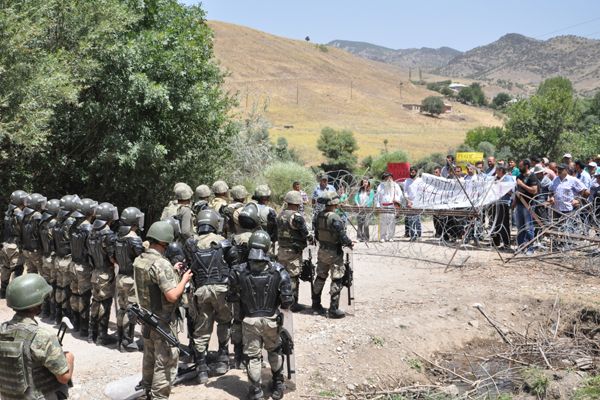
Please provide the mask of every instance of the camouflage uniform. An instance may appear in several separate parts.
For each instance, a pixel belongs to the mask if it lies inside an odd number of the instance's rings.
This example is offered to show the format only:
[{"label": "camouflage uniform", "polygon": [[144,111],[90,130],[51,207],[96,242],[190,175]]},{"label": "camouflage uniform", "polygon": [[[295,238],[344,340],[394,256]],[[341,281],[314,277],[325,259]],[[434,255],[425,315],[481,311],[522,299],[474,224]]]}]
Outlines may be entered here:
[{"label": "camouflage uniform", "polygon": [[75,223],[75,219],[67,216],[61,216],[57,221],[52,230],[52,235],[54,242],[55,255],[54,264],[56,288],[55,292],[56,312],[56,321],[60,322],[63,314],[70,317],[70,285],[72,277],[70,265],[72,260],[71,255],[70,238],[69,234],[71,226]]},{"label": "camouflage uniform", "polygon": [[209,202],[208,207],[218,213],[219,215],[223,215],[224,208],[227,207],[228,203],[226,199],[219,197],[215,197]]},{"label": "camouflage uniform", "polygon": [[3,242],[0,251],[0,260],[1,270],[0,274],[2,298],[8,285],[13,271],[17,276],[22,274],[23,257],[20,247],[21,227],[21,223],[23,216],[23,211],[18,207],[11,206],[5,211],[4,222]]},{"label": "camouflage uniform", "polygon": [[70,232],[71,254],[71,262],[70,269],[71,277],[70,288],[71,294],[70,301],[73,323],[75,331],[80,330],[82,335],[88,337],[89,319],[92,283],[91,285],[92,268],[89,262],[89,253],[87,247],[87,240],[89,235],[92,230],[92,225],[89,220],[83,219],[77,224],[73,224]]},{"label": "camouflage uniform", "polygon": [[175,217],[179,222],[181,231],[180,234],[183,239],[186,239],[193,236],[194,232],[195,220],[195,215],[191,208],[189,204],[179,204],[176,202],[171,202],[168,206],[163,209],[161,216],[161,220],[166,220],[170,217]]},{"label": "camouflage uniform", "polygon": [[22,235],[21,240],[23,251],[24,266],[28,273],[37,273],[42,267],[42,256],[39,229],[42,214],[38,211],[26,209],[25,215],[23,219],[21,233]]},{"label": "camouflage uniform", "polygon": [[[66,358],[55,334],[38,327],[36,320],[21,313],[17,312],[13,318],[0,326],[0,382],[0,397],[4,400],[31,399],[54,399],[67,398],[68,388],[57,381],[56,376],[66,374],[69,369]],[[32,378],[31,380],[24,379],[23,372]],[[17,357],[22,357],[23,364],[17,361]],[[59,392],[64,397],[57,397]],[[22,350],[18,347],[22,343]]]},{"label": "camouflage uniform", "polygon": [[[146,249],[133,263],[136,296],[139,301],[140,306],[145,308],[154,313],[162,322],[163,328],[168,329],[176,336],[176,317],[175,313],[178,303],[169,303],[163,294],[175,288],[179,282],[179,277],[170,262],[154,249]],[[143,365],[141,386],[149,390],[152,399],[168,399],[172,385],[176,377],[179,354],[179,350],[171,346],[157,333],[144,327],[142,331],[144,342]]]},{"label": "camouflage uniform", "polygon": [[287,210],[283,210],[277,218],[278,232],[278,241],[279,245],[278,252],[278,260],[286,269],[290,277],[295,303],[297,304],[298,300],[299,284],[299,276],[301,271],[302,257],[302,253],[307,244],[307,240],[309,233],[303,215],[297,211]]},{"label": "camouflage uniform", "polygon": [[54,262],[55,256],[54,250],[53,229],[57,221],[57,219],[48,213],[44,213],[40,225],[40,239],[42,247],[42,265],[39,272],[42,277],[53,287],[53,293],[45,301],[42,311],[42,317],[51,317],[54,315],[56,306],[55,300],[56,280],[55,266]]}]

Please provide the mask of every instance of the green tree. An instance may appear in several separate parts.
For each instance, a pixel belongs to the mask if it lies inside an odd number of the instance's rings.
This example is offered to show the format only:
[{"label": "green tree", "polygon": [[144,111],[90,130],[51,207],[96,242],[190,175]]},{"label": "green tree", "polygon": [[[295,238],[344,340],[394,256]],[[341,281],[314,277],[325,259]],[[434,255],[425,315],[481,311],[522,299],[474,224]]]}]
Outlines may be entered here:
[{"label": "green tree", "polygon": [[566,94],[574,95],[574,91],[572,83],[570,80],[564,77],[558,76],[559,77],[549,78],[542,82],[538,88],[537,93],[539,95],[544,96],[554,91],[557,91]]},{"label": "green tree", "polygon": [[401,151],[395,151],[393,152],[385,153],[373,160],[371,165],[371,169],[369,173],[378,178],[380,177],[383,172],[387,169],[387,164],[390,163],[404,162],[408,162],[409,158],[405,152]]},{"label": "green tree", "polygon": [[561,150],[560,146],[562,136],[574,127],[579,118],[572,91],[563,81],[556,81],[554,77],[552,80],[560,85],[549,85],[545,82],[541,85],[544,89],[538,91],[539,93],[526,100],[522,100],[510,107],[507,112],[508,118],[505,129],[505,133],[500,140],[500,145],[509,147],[515,157],[528,157],[533,155],[546,156],[552,159],[558,157]]},{"label": "green tree", "polygon": [[492,101],[492,105],[494,108],[501,109],[511,100],[511,96],[507,93],[503,92],[500,92],[494,97]]},{"label": "green tree", "polygon": [[475,148],[482,142],[488,142],[496,146],[499,142],[503,134],[503,129],[500,127],[478,127],[472,129],[467,132],[466,137],[464,143],[474,148]]},{"label": "green tree", "polygon": [[[2,140],[0,149],[17,167],[10,170],[10,177],[2,176],[2,186],[9,190],[15,187],[5,185],[6,180],[55,197],[72,191],[104,201],[110,201],[121,207],[135,205],[144,209],[150,220],[160,212],[175,182],[186,181],[193,185],[215,179],[218,167],[230,159],[230,150],[227,144],[235,132],[235,127],[227,116],[232,101],[222,91],[223,76],[213,59],[212,33],[206,24],[204,12],[198,7],[186,7],[173,0],[121,1],[117,0],[63,1],[32,0],[28,2],[1,2],[0,7],[0,49],[0,71],[6,71],[10,82],[1,81],[0,87],[4,88],[24,76],[19,95],[2,103]],[[26,110],[35,108],[33,102],[43,105],[40,117]],[[36,120],[36,127],[24,122],[23,115]],[[5,57],[5,48],[12,48],[11,55]],[[28,63],[26,75],[21,72],[24,63]],[[25,142],[18,138],[26,136],[32,139]]]},{"label": "green tree", "polygon": [[421,111],[429,114],[433,116],[436,116],[444,112],[444,103],[442,98],[438,96],[429,96],[422,101],[421,106]]},{"label": "green tree", "polygon": [[275,145],[272,147],[275,158],[279,161],[286,162],[290,161],[298,163],[301,163],[300,157],[297,153],[294,148],[290,148],[287,139],[284,137],[278,137]]},{"label": "green tree", "polygon": [[324,171],[342,170],[353,171],[356,166],[357,161],[357,157],[354,153],[359,148],[352,132],[348,130],[342,130],[338,131],[326,126],[322,131],[317,143],[317,147],[326,158],[326,162],[321,166]]},{"label": "green tree", "polygon": [[462,89],[461,90],[458,95],[458,100],[466,104],[476,105],[483,106],[487,104],[485,96],[481,87],[479,83],[474,82],[469,86]]}]

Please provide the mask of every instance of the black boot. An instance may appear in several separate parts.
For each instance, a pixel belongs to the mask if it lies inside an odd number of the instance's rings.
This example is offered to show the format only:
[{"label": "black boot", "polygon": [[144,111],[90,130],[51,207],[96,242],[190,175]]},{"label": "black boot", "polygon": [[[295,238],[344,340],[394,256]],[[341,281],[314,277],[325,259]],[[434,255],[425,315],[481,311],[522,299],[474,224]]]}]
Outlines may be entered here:
[{"label": "black boot", "polygon": [[330,305],[328,312],[328,317],[333,319],[337,319],[344,318],[345,316],[345,312],[339,309],[339,305],[340,295],[339,293],[331,296],[331,300]]},{"label": "black boot", "polygon": [[259,400],[263,399],[263,392],[261,387],[260,384],[251,384],[250,388],[249,389],[247,398],[250,400]]},{"label": "black boot", "polygon": [[108,334],[108,327],[110,314],[110,305],[106,310],[106,311],[102,318],[99,319],[98,324],[98,336],[95,344],[102,346],[106,346],[116,344],[117,340],[114,336]]},{"label": "black boot", "polygon": [[79,331],[81,326],[80,323],[81,323],[80,314],[79,312],[73,311],[71,320],[73,325],[73,330],[77,332],[78,331]]},{"label": "black boot", "polygon": [[194,355],[196,366],[197,375],[196,379],[198,384],[206,384],[208,381],[208,371],[209,371],[206,358],[206,352],[200,353],[194,350]]},{"label": "black boot", "polygon": [[215,373],[218,375],[222,375],[226,374],[229,369],[229,360],[228,343],[219,344],[219,348],[217,356],[217,361],[215,367]]},{"label": "black boot", "polygon": [[125,352],[124,336],[124,329],[122,326],[118,326],[117,329],[117,348],[121,353]]},{"label": "black boot", "polygon": [[284,377],[281,371],[278,373],[273,373],[272,385],[271,392],[271,398],[275,400],[283,399],[284,395],[285,387],[284,381]]},{"label": "black boot", "polygon": [[314,294],[312,296],[312,310],[317,313],[321,315],[325,314],[325,310],[322,305],[321,302],[321,296],[319,293],[318,295]]},{"label": "black boot", "polygon": [[17,265],[14,270],[14,277],[17,277],[21,276],[24,272],[24,265],[20,264],[22,265]]},{"label": "black boot", "polygon": [[243,360],[243,344],[241,343],[236,343],[238,344],[234,344],[234,361],[235,367],[236,369],[240,369],[242,368]]},{"label": "black boot", "polygon": [[0,284],[0,299],[5,299],[6,297],[6,290],[9,283],[9,281],[2,281]]},{"label": "black boot", "polygon": [[98,321],[96,317],[90,316],[89,321],[89,325],[87,339],[88,343],[94,343],[97,341],[98,333]]},{"label": "black boot", "polygon": [[62,304],[56,303],[56,308],[54,320],[57,325],[58,325],[61,323],[63,315],[63,311]]},{"label": "black boot", "polygon": [[40,316],[42,319],[46,319],[49,317],[50,313],[50,299],[48,298],[46,298],[42,304],[42,310]]},{"label": "black boot", "polygon": [[88,337],[89,333],[89,319],[86,317],[81,317],[80,324],[80,336],[86,338]]},{"label": "black boot", "polygon": [[294,302],[290,308],[290,311],[294,312],[298,312],[303,311],[305,307],[299,304],[299,282],[298,278],[295,278],[295,283],[296,285],[294,289],[293,294]]}]

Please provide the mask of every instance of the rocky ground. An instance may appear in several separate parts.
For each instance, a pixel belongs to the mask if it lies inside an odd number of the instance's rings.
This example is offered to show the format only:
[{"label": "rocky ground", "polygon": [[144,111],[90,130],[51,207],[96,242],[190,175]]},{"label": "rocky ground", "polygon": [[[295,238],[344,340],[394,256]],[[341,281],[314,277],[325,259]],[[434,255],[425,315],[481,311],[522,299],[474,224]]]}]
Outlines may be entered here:
[{"label": "rocky ground", "polygon": [[[294,390],[286,394],[286,398],[361,398],[363,392],[415,384],[435,384],[435,377],[426,374],[423,358],[434,361],[440,352],[458,352],[469,342],[480,339],[498,341],[498,334],[473,305],[480,304],[486,312],[508,329],[523,333],[531,322],[546,317],[550,307],[559,297],[561,304],[598,306],[600,282],[598,278],[555,266],[530,263],[501,264],[495,251],[458,251],[457,259],[469,259],[462,267],[451,267],[446,271],[439,259],[448,260],[448,251],[428,241],[409,245],[421,259],[433,259],[435,263],[414,260],[409,257],[390,257],[386,256],[409,244],[404,242],[373,245],[357,244],[354,255],[356,308],[353,315],[341,320],[331,320],[307,312],[294,315],[297,378]],[[67,333],[63,346],[77,356],[72,399],[102,399],[106,384],[121,377],[137,374],[141,369],[141,353],[127,353],[92,345]],[[246,375],[237,369],[224,376],[211,378],[207,386],[184,385],[174,388],[171,399],[242,399],[247,391]],[[301,302],[308,304],[310,299],[309,286],[305,283],[301,289]],[[11,316],[3,299],[0,304],[0,316],[3,321]],[[267,369],[264,375],[268,384]]]}]

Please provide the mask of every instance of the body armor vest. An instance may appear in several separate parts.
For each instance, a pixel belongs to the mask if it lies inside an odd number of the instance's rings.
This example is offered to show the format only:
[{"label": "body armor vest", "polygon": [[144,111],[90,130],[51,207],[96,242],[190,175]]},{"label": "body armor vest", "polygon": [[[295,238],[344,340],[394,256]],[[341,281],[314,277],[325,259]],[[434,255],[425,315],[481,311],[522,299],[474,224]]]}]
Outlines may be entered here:
[{"label": "body armor vest", "polygon": [[229,266],[225,260],[224,255],[224,249],[222,243],[217,244],[203,250],[197,246],[195,239],[189,239],[186,244],[191,255],[191,269],[193,273],[192,279],[196,288],[206,285],[217,284],[227,284],[230,270]]},{"label": "body armor vest", "polygon": [[13,228],[13,225],[12,221],[13,217],[13,213],[16,208],[13,206],[11,204],[4,214],[3,225],[3,242],[12,243],[16,243],[16,233]]},{"label": "body armor vest", "polygon": [[265,270],[258,272],[253,272],[247,264],[241,265],[242,268],[239,273],[239,285],[241,305],[243,315],[247,317],[269,317],[274,315],[278,309],[280,302],[279,294],[280,284],[282,280],[281,276],[277,267],[269,262],[268,266]]},{"label": "body armor vest", "polygon": [[53,228],[53,232],[54,248],[57,256],[61,257],[65,257],[70,255],[71,251],[69,235],[70,227],[76,221],[72,218],[68,218],[63,221],[57,221]]},{"label": "body armor vest", "polygon": [[70,234],[70,241],[72,260],[77,263],[84,265],[89,265],[88,253],[86,243],[89,235],[92,229],[92,224],[85,220],[84,220],[78,225],[73,224]]},{"label": "body armor vest", "polygon": [[114,234],[109,227],[107,223],[102,229],[96,230],[92,230],[89,235],[87,244],[88,246],[88,250],[92,267],[103,271],[108,269],[111,264],[107,247]]},{"label": "body armor vest", "polygon": [[22,225],[22,244],[24,249],[30,251],[35,251],[40,250],[41,246],[39,235],[39,226],[41,218],[41,213],[35,211],[24,218]]},{"label": "body armor vest", "polygon": [[119,275],[133,276],[133,260],[143,252],[143,244],[140,237],[136,235],[128,235],[129,231],[127,234],[118,237],[115,242],[115,257],[119,267]]},{"label": "body armor vest", "polygon": [[50,236],[50,232],[51,232],[56,223],[56,219],[52,219],[50,220],[46,220],[41,222],[40,227],[40,239],[42,252],[45,257],[49,257],[54,250],[54,243]]},{"label": "body armor vest", "polygon": [[45,398],[44,394],[48,395],[65,388],[47,368],[33,361],[30,351],[31,344],[40,328],[36,325],[6,322],[0,326],[0,382],[0,392],[2,399],[36,399]]},{"label": "body armor vest", "polygon": [[322,212],[318,214],[317,221],[317,231],[319,243],[320,242],[330,246],[330,247],[337,246],[341,245],[341,240],[339,232],[334,229],[332,225],[333,220],[340,217],[334,212]]},{"label": "body armor vest", "polygon": [[306,248],[306,239],[303,235],[300,230],[292,228],[292,222],[297,212],[290,210],[285,210],[277,217],[278,233],[278,241],[280,246],[286,248],[292,248],[300,250]]}]

